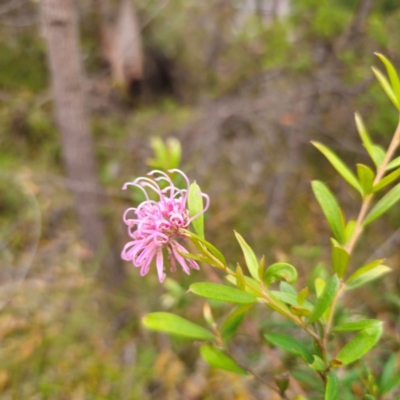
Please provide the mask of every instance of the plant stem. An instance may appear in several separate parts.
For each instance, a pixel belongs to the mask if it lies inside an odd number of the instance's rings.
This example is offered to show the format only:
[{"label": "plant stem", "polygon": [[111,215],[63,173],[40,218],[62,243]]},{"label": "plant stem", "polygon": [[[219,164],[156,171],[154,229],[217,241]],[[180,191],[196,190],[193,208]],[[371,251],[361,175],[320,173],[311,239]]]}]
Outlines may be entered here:
[{"label": "plant stem", "polygon": [[[356,222],[355,228],[351,238],[345,246],[345,250],[351,255],[358,240],[363,230],[363,224],[373,198],[374,192],[364,196],[362,203]],[[385,174],[387,165],[388,165],[400,143],[400,119],[391,142],[383,160],[382,164],[378,167],[376,176],[373,182],[373,186],[379,183]],[[322,354],[325,354],[326,359],[326,350],[337,302],[345,288],[345,284],[341,278],[339,288],[334,297],[330,310],[326,325],[325,332],[322,342],[324,350]]]}]

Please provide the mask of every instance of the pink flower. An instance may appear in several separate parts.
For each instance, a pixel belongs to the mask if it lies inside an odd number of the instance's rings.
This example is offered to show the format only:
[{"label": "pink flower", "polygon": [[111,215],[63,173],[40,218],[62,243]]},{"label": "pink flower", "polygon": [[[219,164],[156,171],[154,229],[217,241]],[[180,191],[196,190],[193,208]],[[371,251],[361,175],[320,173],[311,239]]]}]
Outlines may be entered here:
[{"label": "pink flower", "polygon": [[[206,199],[206,205],[203,211],[191,217],[186,206],[190,184],[189,180],[183,172],[177,169],[167,171],[171,173],[176,172],[182,175],[186,182],[188,188],[182,189],[175,187],[171,179],[166,173],[156,170],[149,172],[149,176],[157,176],[152,179],[145,177],[141,177],[124,184],[123,191],[129,186],[135,186],[141,189],[147,199],[137,207],[127,209],[123,216],[123,221],[128,227],[128,233],[133,240],[126,244],[121,254],[122,259],[132,262],[134,266],[139,267],[142,277],[149,272],[151,262],[155,257],[159,281],[163,282],[165,278],[164,256],[163,250],[167,251],[172,273],[176,271],[176,260],[180,265],[185,273],[190,274],[190,268],[199,269],[199,265],[193,260],[184,258],[180,253],[188,252],[177,240],[186,238],[185,231],[191,222],[205,212],[209,205],[209,197],[203,193],[199,194]],[[146,189],[152,190],[159,197],[158,201],[150,199]],[[158,181],[166,181],[167,185],[163,190],[159,187]],[[127,215],[131,213],[135,214],[131,218]]]}]

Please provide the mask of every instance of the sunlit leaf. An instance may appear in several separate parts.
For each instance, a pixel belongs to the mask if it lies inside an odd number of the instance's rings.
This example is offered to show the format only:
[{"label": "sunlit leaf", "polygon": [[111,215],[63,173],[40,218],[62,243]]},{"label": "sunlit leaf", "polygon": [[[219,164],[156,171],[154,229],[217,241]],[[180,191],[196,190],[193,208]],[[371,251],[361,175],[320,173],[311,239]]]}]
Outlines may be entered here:
[{"label": "sunlit leaf", "polygon": [[243,375],[247,375],[247,371],[242,368],[238,366],[236,362],[222,351],[210,345],[204,345],[200,347],[200,351],[201,355],[206,362],[212,366],[216,368],[232,372]]},{"label": "sunlit leaf", "polygon": [[351,290],[367,283],[378,278],[391,271],[392,270],[388,267],[384,265],[379,265],[363,273],[362,274],[355,278],[350,277],[346,284],[346,288],[347,290]]},{"label": "sunlit leaf", "polygon": [[400,167],[400,156],[394,159],[390,162],[388,164],[386,167],[386,169],[387,171]]},{"label": "sunlit leaf", "polygon": [[373,71],[376,77],[386,94],[398,110],[400,109],[400,104],[398,99],[396,95],[388,81],[384,75],[377,69],[373,67],[372,66],[372,71]]},{"label": "sunlit leaf", "polygon": [[[243,276],[246,284],[246,292],[247,292],[256,297],[260,297],[260,292],[262,291],[261,286],[261,284],[253,279],[247,276]],[[235,276],[229,275],[225,277],[227,278],[226,279],[235,286],[237,286],[237,280]]]},{"label": "sunlit leaf", "polygon": [[363,194],[362,187],[353,173],[335,153],[323,144],[316,142],[311,143],[322,153],[323,153],[340,175],[352,186],[362,194]]},{"label": "sunlit leaf", "polygon": [[386,259],[377,259],[379,260],[375,260],[363,266],[358,269],[349,277],[347,281],[348,283],[353,281],[356,278],[362,275],[366,272],[376,267],[377,266],[382,264],[385,260]]},{"label": "sunlit leaf", "polygon": [[211,299],[227,302],[239,304],[244,304],[253,303],[257,301],[257,299],[248,293],[238,289],[219,284],[204,282],[196,282],[189,287],[190,291],[199,296]]},{"label": "sunlit leaf", "polygon": [[377,192],[396,180],[396,179],[400,177],[400,168],[399,168],[393,172],[382,179],[381,178],[380,182],[373,186],[373,192]]},{"label": "sunlit leaf", "polygon": [[366,195],[372,192],[373,182],[375,176],[373,171],[367,166],[362,164],[357,164],[357,172],[361,187],[362,187],[365,196]]},{"label": "sunlit leaf", "polygon": [[369,213],[366,218],[363,225],[366,226],[372,222],[391,208],[395,204],[400,200],[400,183],[394,187],[384,196],[380,199]]},{"label": "sunlit leaf", "polygon": [[397,100],[397,104],[399,104],[400,94],[400,83],[398,75],[396,71],[396,70],[392,64],[385,56],[381,54],[376,52],[375,55],[383,62],[385,66],[390,80],[391,86],[395,95]]},{"label": "sunlit leaf", "polygon": [[228,342],[232,337],[248,312],[252,306],[251,304],[247,305],[237,306],[228,316],[223,323],[220,329],[221,334],[224,341]]},{"label": "sunlit leaf", "polygon": [[236,273],[236,280],[237,288],[240,290],[245,291],[246,289],[245,277],[244,276],[243,271],[239,264],[237,264]]},{"label": "sunlit leaf", "polygon": [[[270,291],[270,294],[275,298],[283,302],[284,303],[294,306],[299,306],[298,300],[298,296],[299,295],[290,293],[278,291]],[[309,310],[313,310],[313,305],[309,302],[305,300],[301,306]]]},{"label": "sunlit leaf", "polygon": [[314,322],[320,318],[328,307],[332,304],[332,301],[339,287],[339,280],[337,275],[335,274],[328,280],[320,297],[318,298],[311,315],[310,314],[309,321],[310,323]]},{"label": "sunlit leaf", "polygon": [[164,332],[175,335],[182,336],[193,339],[206,340],[212,340],[216,338],[210,331],[181,317],[171,313],[161,312],[149,313],[141,319],[144,326],[150,329]]},{"label": "sunlit leaf", "polygon": [[357,129],[363,144],[368,153],[376,166],[379,167],[379,160],[376,159],[375,153],[373,149],[373,143],[370,138],[370,137],[361,117],[357,112],[355,115],[355,120]]},{"label": "sunlit leaf", "polygon": [[340,209],[338,204],[335,198],[326,185],[319,181],[312,181],[312,188],[317,200],[320,205],[325,216],[328,222],[335,237],[339,243],[343,244],[345,236],[344,229],[340,213]]},{"label": "sunlit leaf", "polygon": [[207,241],[192,232],[186,230],[186,234],[192,239],[194,239],[194,242],[198,241],[198,242],[206,247],[223,265],[226,265],[226,261],[224,256],[223,255],[217,248]]},{"label": "sunlit leaf", "polygon": [[199,216],[193,220],[192,224],[198,236],[204,239],[204,215],[200,213],[204,210],[203,203],[203,198],[200,196],[201,190],[199,186],[195,181],[190,185],[188,197],[189,214],[191,218],[197,215]]},{"label": "sunlit leaf", "polygon": [[297,281],[298,274],[296,270],[292,265],[286,263],[278,262],[280,263],[275,263],[271,265],[266,269],[264,279],[267,286],[274,282],[283,280],[289,283],[293,283]]},{"label": "sunlit leaf", "polygon": [[168,149],[169,157],[169,169],[175,169],[179,167],[181,159],[182,150],[180,141],[174,138],[169,138],[165,141]]},{"label": "sunlit leaf", "polygon": [[344,346],[340,351],[336,358],[336,359],[340,361],[345,365],[349,364],[359,359],[365,354],[372,349],[372,348],[378,341],[382,333],[382,323],[378,325],[361,331]]},{"label": "sunlit leaf", "polygon": [[273,333],[269,333],[264,335],[268,342],[292,354],[299,356],[305,360],[309,364],[313,363],[314,359],[312,354],[310,350],[303,344],[295,339],[291,336],[283,334]]},{"label": "sunlit leaf", "polygon": [[373,160],[374,159],[378,167],[381,165],[386,155],[386,151],[380,146],[378,145],[374,145],[373,144],[372,149],[374,156]]},{"label": "sunlit leaf", "polygon": [[246,264],[251,275],[255,280],[259,280],[258,272],[259,266],[259,264],[255,255],[253,251],[243,238],[239,233],[235,232],[235,235],[240,245],[243,252],[245,258]]},{"label": "sunlit leaf", "polygon": [[350,220],[347,224],[345,230],[345,243],[348,243],[351,238],[352,238],[357,222],[354,220]]},{"label": "sunlit leaf", "polygon": [[332,263],[334,271],[339,277],[339,278],[343,277],[347,269],[349,263],[350,257],[350,256],[347,252],[338,242],[333,239],[332,240]]},{"label": "sunlit leaf", "polygon": [[297,298],[297,303],[300,305],[302,305],[305,301],[309,293],[309,291],[307,287],[305,288],[304,288],[298,293]]}]

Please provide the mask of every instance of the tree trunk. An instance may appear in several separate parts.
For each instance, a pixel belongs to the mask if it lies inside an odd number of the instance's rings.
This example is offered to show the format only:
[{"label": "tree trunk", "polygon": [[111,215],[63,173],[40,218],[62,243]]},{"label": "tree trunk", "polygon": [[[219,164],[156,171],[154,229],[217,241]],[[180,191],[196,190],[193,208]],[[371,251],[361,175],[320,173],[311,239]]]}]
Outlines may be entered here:
[{"label": "tree trunk", "polygon": [[[70,188],[74,195],[75,209],[81,230],[82,238],[93,252],[99,251],[100,245],[105,245],[105,226],[99,214],[100,208],[105,199],[104,194],[97,178],[97,169],[92,138],[89,128],[87,111],[85,107],[82,69],[80,53],[76,4],[74,0],[42,0],[42,15],[43,31],[47,45],[47,51],[54,103],[56,123],[61,133],[63,159],[68,177],[71,183]],[[106,260],[109,269],[118,268],[119,260],[109,254]]]}]

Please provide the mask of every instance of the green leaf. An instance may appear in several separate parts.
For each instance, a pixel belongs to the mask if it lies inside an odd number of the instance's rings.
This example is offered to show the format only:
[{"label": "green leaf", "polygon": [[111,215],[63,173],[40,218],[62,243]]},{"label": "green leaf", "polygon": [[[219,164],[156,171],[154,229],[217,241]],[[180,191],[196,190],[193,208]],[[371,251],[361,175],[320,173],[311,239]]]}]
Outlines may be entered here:
[{"label": "green leaf", "polygon": [[355,228],[357,224],[358,223],[354,220],[349,220],[347,224],[345,230],[345,242],[348,243],[352,236],[354,232]]},{"label": "green leaf", "polygon": [[169,157],[169,168],[167,169],[174,169],[178,168],[180,163],[181,159],[182,150],[180,141],[174,138],[169,138],[165,141],[168,149]]},{"label": "green leaf", "polygon": [[391,208],[394,204],[400,200],[400,183],[393,188],[383,197],[379,200],[367,216],[363,224],[365,226],[372,222]]},{"label": "green leaf", "polygon": [[359,359],[365,354],[372,349],[379,339],[382,333],[382,322],[380,324],[371,328],[365,329],[360,332],[343,347],[340,351],[336,358],[337,360],[341,361],[343,365],[347,365]]},{"label": "green leaf", "polygon": [[378,167],[382,164],[384,159],[386,155],[386,151],[380,146],[378,145],[374,145],[373,144],[372,149],[374,156],[374,160],[375,160]]},{"label": "green leaf", "polygon": [[[262,291],[261,284],[253,279],[247,276],[243,276],[246,284],[246,292],[254,296],[255,297],[260,297],[260,292]],[[227,278],[226,279],[235,286],[237,286],[237,280],[235,276],[229,275],[225,277]],[[251,287],[248,286],[250,285]]]},{"label": "green leaf", "polygon": [[245,277],[244,276],[243,271],[239,264],[237,264],[236,273],[236,280],[237,288],[240,290],[245,291],[246,289]]},{"label": "green leaf", "polygon": [[392,64],[385,56],[381,54],[376,52],[377,53],[374,53],[384,64],[386,68],[391,84],[394,94],[397,100],[397,104],[399,104],[400,94],[400,83],[398,75],[396,71],[396,70]]},{"label": "green leaf", "polygon": [[322,293],[320,297],[319,297],[309,318],[309,323],[315,322],[317,320],[322,316],[325,311],[331,304],[334,298],[339,287],[339,280],[337,275],[335,274],[328,280]]},{"label": "green leaf", "polygon": [[400,104],[398,99],[396,95],[388,81],[384,75],[377,69],[373,67],[372,66],[372,71],[373,71],[377,79],[381,85],[383,89],[389,98],[398,110],[400,109]]},{"label": "green leaf", "polygon": [[361,117],[358,113],[355,113],[355,120],[357,129],[363,144],[368,153],[376,166],[378,168],[380,164],[376,158],[375,153],[373,147],[374,146],[372,141],[371,141],[370,137]]},{"label": "green leaf", "polygon": [[266,269],[264,279],[267,286],[274,282],[283,280],[289,283],[293,283],[297,281],[298,274],[295,268],[291,265],[287,263],[279,262],[280,263],[275,263],[271,265]]},{"label": "green leaf", "polygon": [[[284,303],[294,306],[299,306],[297,294],[288,293],[284,292],[276,291],[270,291],[269,293],[275,298],[283,302]],[[314,306],[309,302],[308,301],[304,301],[304,302],[301,306],[311,311],[312,310]]]},{"label": "green leaf", "polygon": [[299,356],[305,360],[309,364],[313,363],[314,358],[310,350],[303,344],[295,339],[291,336],[283,334],[273,333],[269,333],[264,335],[268,342],[294,355]]},{"label": "green leaf", "polygon": [[400,167],[400,156],[396,158],[390,162],[389,163],[386,167],[386,169],[387,171]]},{"label": "green leaf", "polygon": [[201,355],[206,362],[212,366],[216,368],[232,372],[243,375],[247,375],[247,371],[242,368],[238,366],[236,362],[222,351],[210,345],[204,345],[200,347],[200,351]]},{"label": "green leaf", "polygon": [[327,400],[340,400],[340,391],[339,380],[336,374],[332,371],[330,371],[327,375],[327,383],[325,391],[325,395],[324,399]]},{"label": "green leaf", "polygon": [[292,294],[297,295],[297,293],[293,286],[284,281],[281,281],[279,285],[279,288],[281,292],[288,293]]},{"label": "green leaf", "polygon": [[[346,288],[347,290],[351,290],[373,280],[374,280],[391,271],[392,270],[388,267],[384,265],[379,265],[367,271],[355,278],[350,277],[346,284]],[[352,278],[351,280],[349,279]]]},{"label": "green leaf", "polygon": [[190,186],[189,190],[188,199],[189,214],[191,218],[197,215],[199,215],[191,222],[198,236],[204,239],[204,214],[201,214],[204,208],[203,205],[203,198],[200,196],[201,190],[199,186],[195,181]]},{"label": "green leaf", "polygon": [[383,369],[380,380],[379,384],[380,392],[383,395],[391,391],[392,387],[393,375],[394,375],[397,359],[397,354],[392,354],[386,362]]},{"label": "green leaf", "polygon": [[305,287],[298,293],[297,298],[297,303],[300,305],[302,305],[305,301],[309,293],[309,289],[306,287]]},{"label": "green leaf", "polygon": [[321,358],[316,355],[313,355],[314,359],[313,363],[312,363],[308,365],[313,369],[317,371],[325,371],[327,368],[324,362]]},{"label": "green leaf", "polygon": [[[196,245],[196,241],[205,246],[224,266],[226,266],[226,262],[225,258],[221,252],[214,246],[210,243],[205,240],[192,232],[186,230],[185,233],[189,238],[194,239],[194,244]],[[197,248],[201,249],[201,246],[196,246]]]},{"label": "green leaf", "polygon": [[150,329],[164,332],[193,339],[206,340],[214,340],[215,336],[211,332],[204,328],[172,313],[161,312],[149,313],[141,319],[144,326]]},{"label": "green leaf", "polygon": [[254,279],[258,281],[259,279],[258,273],[259,265],[259,264],[255,255],[253,251],[249,245],[248,245],[240,234],[235,231],[235,235],[240,245],[243,252],[245,258],[246,264],[251,275]]},{"label": "green leaf", "polygon": [[195,294],[199,296],[211,299],[227,302],[239,304],[246,304],[253,303],[257,301],[257,299],[248,293],[240,290],[223,285],[219,284],[204,282],[199,282],[191,285],[189,289],[191,291]]},{"label": "green leaf", "polygon": [[155,167],[161,168],[165,170],[166,170],[170,169],[167,161],[168,157],[167,153],[167,149],[164,143],[161,138],[157,137],[153,137],[150,141],[150,145],[154,153],[155,157],[155,159],[151,160],[148,161],[154,164],[151,164]]},{"label": "green leaf", "polygon": [[353,173],[336,154],[327,147],[320,143],[316,142],[311,142],[320,152],[324,154],[327,159],[329,160],[332,165],[347,182],[362,194],[363,194],[362,187]]},{"label": "green leaf", "polygon": [[360,183],[364,193],[364,195],[371,193],[373,185],[374,177],[375,177],[374,173],[368,166],[361,164],[357,164],[357,172]]},{"label": "green leaf", "polygon": [[388,185],[394,181],[399,177],[400,177],[400,168],[399,168],[393,172],[385,177],[378,183],[373,187],[373,192],[376,192],[380,190]]},{"label": "green leaf", "polygon": [[326,285],[326,282],[321,278],[316,278],[315,281],[315,285],[316,295],[318,299],[322,294]]},{"label": "green leaf", "polygon": [[381,324],[381,321],[373,319],[368,319],[364,320],[356,321],[344,323],[335,327],[332,331],[334,332],[355,331],[371,328],[375,327]]},{"label": "green leaf", "polygon": [[339,206],[335,198],[325,184],[319,181],[312,181],[312,188],[316,198],[321,207],[324,214],[328,222],[335,237],[339,243],[343,244],[345,235]]},{"label": "green leaf", "polygon": [[332,239],[331,238],[332,246],[332,263],[334,271],[338,276],[340,278],[342,278],[346,272],[349,263],[350,257],[350,256],[347,252],[336,240]]},{"label": "green leaf", "polygon": [[228,342],[232,337],[250,309],[252,306],[251,304],[249,305],[236,306],[223,323],[220,329],[222,337],[225,342]]},{"label": "green leaf", "polygon": [[376,267],[377,266],[382,264],[385,260],[386,259],[377,259],[379,260],[375,260],[363,266],[358,269],[348,278],[347,283],[351,282],[357,278],[362,275],[366,272]]}]

